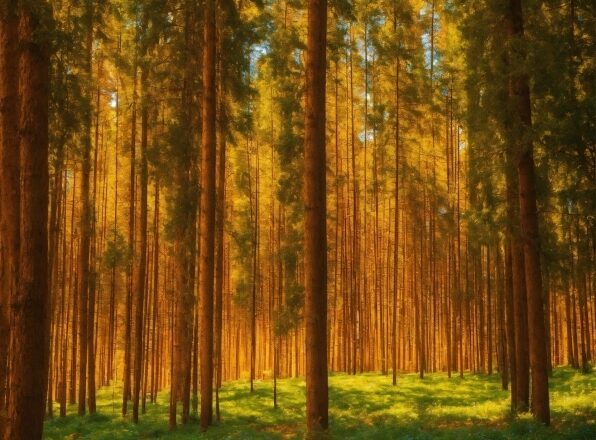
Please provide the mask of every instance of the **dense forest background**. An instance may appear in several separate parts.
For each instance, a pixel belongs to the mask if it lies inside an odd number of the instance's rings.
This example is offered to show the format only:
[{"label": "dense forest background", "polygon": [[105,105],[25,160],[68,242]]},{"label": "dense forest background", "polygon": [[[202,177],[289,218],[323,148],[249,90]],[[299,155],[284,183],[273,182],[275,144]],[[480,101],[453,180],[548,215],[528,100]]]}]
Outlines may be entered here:
[{"label": "dense forest background", "polygon": [[[380,372],[399,385],[400,373],[498,373],[516,411],[531,408],[538,419],[548,423],[548,373],[561,364],[588,371],[596,345],[596,134],[594,2],[581,0],[431,0],[330,0],[326,15],[325,107],[323,164],[326,177],[326,251],[305,263],[305,208],[304,201],[306,115],[314,104],[307,97],[307,4],[296,0],[145,0],[56,0],[39,2],[3,0],[0,27],[1,244],[0,412],[10,408],[12,385],[26,381],[44,391],[45,416],[66,416],[68,404],[77,404],[79,415],[96,412],[96,390],[121,382],[120,411],[137,422],[162,390],[170,391],[169,427],[187,423],[214,386],[215,418],[219,418],[219,390],[223,382],[244,378],[250,382],[307,375],[307,357],[324,350],[329,372]],[[321,257],[326,263],[326,344],[308,345],[304,285]],[[29,332],[46,331],[48,352],[22,332],[21,310],[48,307]],[[36,286],[20,291],[16,285],[45,272],[48,296],[35,299]],[[48,365],[47,376],[17,377],[30,363]],[[30,127],[41,118],[46,120],[47,155],[34,155],[45,130]],[[10,180],[20,182],[20,203],[11,190]],[[42,252],[30,268],[22,258]],[[24,364],[8,361],[21,352]],[[45,223],[45,239],[34,226]],[[21,152],[10,147],[19,137]]]}]

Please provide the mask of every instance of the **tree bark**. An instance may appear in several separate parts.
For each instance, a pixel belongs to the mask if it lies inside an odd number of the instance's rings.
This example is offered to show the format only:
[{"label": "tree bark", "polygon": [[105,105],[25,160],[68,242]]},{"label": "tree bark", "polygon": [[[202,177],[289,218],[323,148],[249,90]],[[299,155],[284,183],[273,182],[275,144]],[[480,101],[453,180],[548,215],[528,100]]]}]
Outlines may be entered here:
[{"label": "tree bark", "polygon": [[[78,305],[79,335],[79,376],[78,415],[84,415],[86,411],[87,372],[88,350],[88,298],[90,278],[90,270],[89,266],[91,231],[92,208],[90,200],[91,144],[91,127],[92,123],[91,106],[91,93],[89,90],[89,108],[85,110],[83,117],[84,130],[82,158],[81,191],[80,237],[79,256],[79,283],[78,287],[79,299]],[[85,5],[85,17],[87,23],[85,71],[89,81],[91,81],[92,71],[93,15],[93,2],[88,0]]]},{"label": "tree bark", "polygon": [[[136,158],[136,145],[137,115],[136,111],[137,89],[137,64],[135,59],[133,75],[133,96],[131,120],[130,162],[129,193],[129,220],[128,224],[129,234],[128,250],[131,257],[134,255],[135,247],[135,224],[136,210],[135,206],[136,188],[135,170]],[[132,323],[132,261],[128,263],[127,272],[126,312],[125,321],[124,361],[123,382],[123,396],[122,415],[126,417],[128,406],[128,401],[130,397],[131,355]]]},{"label": "tree bark", "polygon": [[[529,335],[530,363],[532,374],[532,411],[536,419],[547,425],[550,423],[547,356],[544,319],[544,312],[539,244],[539,234],[535,182],[535,168],[533,154],[533,146],[529,135],[532,127],[530,93],[527,76],[519,71],[519,66],[525,59],[525,53],[513,53],[510,59],[511,71],[509,89],[509,99],[515,120],[514,141],[518,157],[517,166],[519,181],[519,198],[526,286]],[[508,26],[509,36],[512,40],[524,38],[522,5],[520,0],[509,0]]]},{"label": "tree bark", "polygon": [[328,394],[326,334],[327,330],[327,265],[326,206],[325,98],[326,80],[326,40],[327,6],[326,0],[308,0],[307,56],[306,69],[306,89],[304,163],[305,234],[304,239],[305,280],[306,378],[306,398],[307,428],[309,432],[326,430],[328,426]]},{"label": "tree bark", "polygon": [[141,117],[140,173],[140,211],[137,234],[139,238],[138,261],[134,263],[133,276],[133,293],[135,297],[135,334],[134,339],[135,343],[133,397],[133,422],[138,423],[139,404],[143,359],[143,322],[145,301],[147,254],[147,211],[148,207],[147,194],[148,177],[147,152],[148,120],[147,75],[147,67],[143,66],[141,74],[141,88],[142,92]]},{"label": "tree bark", "polygon": [[205,9],[203,63],[202,130],[200,214],[200,262],[199,291],[200,311],[199,315],[200,335],[200,377],[201,403],[200,426],[204,431],[212,422],[213,361],[214,260],[214,249],[216,198],[216,57],[216,0],[206,0]]},{"label": "tree bark", "polygon": [[[47,381],[47,370],[49,344],[48,333],[48,236],[47,232],[48,212],[48,136],[49,48],[44,40],[46,36],[40,32],[42,20],[50,18],[40,16],[47,12],[45,2],[34,9],[28,3],[20,2],[18,10],[19,17],[18,30],[21,50],[18,77],[20,81],[18,91],[20,98],[19,120],[20,142],[20,211],[19,234],[28,239],[20,241],[18,259],[19,274],[17,288],[11,298],[11,326],[12,334],[11,345],[10,388],[8,406],[9,423],[4,438],[12,440],[29,439],[41,439],[42,433]],[[4,188],[12,193],[15,188]],[[9,153],[16,155],[14,149]]]},{"label": "tree bark", "polygon": [[[394,190],[395,204],[394,227],[393,281],[392,329],[392,384],[396,386],[397,378],[397,314],[398,286],[399,282],[398,273],[399,235],[399,169],[400,161],[399,157],[400,151],[400,114],[399,110],[400,100],[400,90],[399,86],[400,70],[400,60],[397,56],[395,63],[395,164],[395,177]],[[394,16],[394,31],[396,30],[397,24],[397,16]]]},{"label": "tree bark", "polygon": [[[221,96],[219,106],[220,110],[219,119],[219,152],[217,176],[218,182],[217,192],[216,241],[217,250],[216,254],[215,285],[215,332],[214,336],[215,344],[215,360],[216,368],[215,372],[216,376],[215,382],[216,404],[216,419],[220,420],[219,391],[222,380],[222,368],[223,362],[222,358],[223,318],[224,255],[224,234],[225,212],[225,184],[226,162],[226,145],[227,125],[224,96]],[[223,95],[223,86],[219,89]]]},{"label": "tree bark", "polygon": [[508,318],[513,320],[510,331],[513,331],[515,341],[511,344],[514,351],[515,365],[511,364],[512,375],[513,411],[526,411],[529,407],[529,365],[528,342],[528,329],[526,295],[526,288],[524,274],[524,260],[523,251],[519,242],[519,219],[517,177],[513,165],[513,155],[509,148],[507,152],[507,173],[506,177],[507,205],[507,228],[509,244],[510,270],[511,284],[507,286],[511,289],[511,303],[510,311],[513,315]]},{"label": "tree bark", "polygon": [[2,293],[0,297],[0,436],[1,438],[6,420],[4,416],[8,404],[9,352],[11,334],[10,323],[10,307],[11,297],[15,294],[18,281],[18,267],[20,211],[20,191],[19,138],[18,125],[19,121],[18,72],[19,49],[18,44],[18,17],[16,13],[16,0],[6,1],[4,8],[0,10],[0,289]]}]

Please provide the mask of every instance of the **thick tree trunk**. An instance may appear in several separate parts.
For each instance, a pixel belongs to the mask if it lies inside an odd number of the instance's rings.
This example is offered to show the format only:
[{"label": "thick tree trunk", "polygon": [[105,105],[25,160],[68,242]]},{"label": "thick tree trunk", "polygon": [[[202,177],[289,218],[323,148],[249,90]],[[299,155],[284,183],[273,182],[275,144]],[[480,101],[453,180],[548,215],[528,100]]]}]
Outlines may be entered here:
[{"label": "thick tree trunk", "polygon": [[[519,198],[527,298],[530,358],[530,363],[532,374],[532,412],[537,419],[547,425],[550,421],[546,340],[539,245],[539,233],[535,184],[535,168],[533,154],[533,146],[528,134],[532,129],[530,94],[527,75],[518,72],[519,66],[525,59],[524,53],[513,53],[510,59],[512,70],[510,78],[509,95],[514,121],[514,143],[516,148],[519,183]],[[509,5],[508,24],[509,38],[514,39],[524,39],[522,4],[520,0],[510,0]]]},{"label": "thick tree trunk", "polygon": [[[19,16],[18,32],[21,50],[18,77],[20,81],[18,90],[20,97],[20,155],[13,150],[9,153],[20,157],[20,211],[19,234],[28,239],[20,241],[18,260],[19,271],[17,288],[10,299],[12,313],[11,320],[12,339],[11,344],[10,388],[8,406],[9,423],[4,438],[12,440],[31,439],[41,439],[42,433],[47,381],[47,369],[49,344],[48,333],[48,236],[47,232],[48,212],[48,121],[49,50],[39,31],[42,18],[38,15],[43,9],[32,10],[27,3],[21,3],[18,10]],[[10,193],[14,193],[14,188],[6,188]]]},{"label": "thick tree trunk", "polygon": [[11,336],[10,325],[10,305],[11,297],[16,294],[16,287],[18,283],[18,267],[20,211],[20,193],[19,136],[18,125],[19,121],[18,72],[19,51],[18,46],[18,17],[16,13],[16,0],[8,1],[0,12],[0,292],[0,437],[2,437],[3,428],[7,420],[4,415],[8,404],[9,349]]},{"label": "thick tree trunk", "polygon": [[306,78],[306,107],[304,161],[305,166],[304,173],[305,228],[304,245],[305,275],[306,383],[306,410],[308,432],[326,430],[328,426],[328,394],[326,334],[327,328],[327,255],[326,218],[326,162],[325,139],[326,38],[327,8],[326,0],[308,0],[308,16]]},{"label": "thick tree trunk", "polygon": [[536,207],[535,176],[532,150],[523,152],[518,165],[519,176],[521,216],[523,235],[523,241],[528,308],[528,320],[530,347],[530,364],[532,375],[532,412],[537,419],[547,425],[550,423],[549,395],[548,386],[548,368],[545,332],[544,311],[540,260],[538,223]]},{"label": "thick tree trunk", "polygon": [[515,350],[515,365],[511,365],[512,377],[513,411],[526,411],[529,407],[529,370],[528,331],[526,289],[524,273],[524,258],[519,239],[519,219],[517,177],[513,167],[512,151],[508,151],[506,184],[507,188],[507,230],[509,243],[510,271],[511,280],[507,287],[511,289],[510,297],[512,305],[508,308],[512,314],[507,318],[512,320],[510,332],[514,333],[515,341],[511,344]]}]

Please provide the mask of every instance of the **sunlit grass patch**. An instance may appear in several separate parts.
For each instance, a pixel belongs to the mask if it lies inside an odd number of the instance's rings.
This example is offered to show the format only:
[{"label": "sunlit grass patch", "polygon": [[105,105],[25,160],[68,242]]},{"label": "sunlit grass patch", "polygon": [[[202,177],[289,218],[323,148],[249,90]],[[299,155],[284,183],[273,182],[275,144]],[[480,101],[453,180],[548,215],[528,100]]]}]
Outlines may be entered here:
[{"label": "sunlit grass patch", "polygon": [[[548,429],[534,422],[529,414],[523,414],[514,419],[509,412],[509,392],[502,390],[498,375],[467,375],[463,378],[455,376],[450,379],[443,373],[429,374],[421,381],[416,374],[399,374],[397,386],[391,386],[391,377],[372,373],[356,375],[334,374],[330,376],[330,426],[329,438],[336,439],[571,439],[596,439],[596,373],[583,374],[574,370],[563,368],[555,371],[551,380],[551,402],[553,426]],[[272,381],[255,381],[255,390],[252,394],[245,380],[226,383],[221,392],[221,421],[204,433],[199,433],[197,418],[193,416],[190,423],[171,432],[167,427],[169,395],[165,392],[159,393],[156,404],[147,403],[146,412],[137,426],[121,416],[121,389],[118,383],[98,391],[98,414],[82,417],[76,416],[76,407],[69,407],[69,416],[46,421],[46,439],[91,439],[95,440],[144,439],[300,439],[305,437],[304,414],[304,382],[299,379],[285,379],[278,382],[278,409],[273,408]]]}]

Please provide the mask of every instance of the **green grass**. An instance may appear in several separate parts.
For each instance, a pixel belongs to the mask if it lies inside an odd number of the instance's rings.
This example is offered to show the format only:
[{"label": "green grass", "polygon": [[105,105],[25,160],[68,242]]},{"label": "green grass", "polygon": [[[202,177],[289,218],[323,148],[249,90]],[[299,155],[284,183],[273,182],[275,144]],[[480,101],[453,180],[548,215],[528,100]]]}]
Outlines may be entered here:
[{"label": "green grass", "polygon": [[[392,387],[390,377],[373,374],[365,374],[354,376],[339,374],[330,376],[330,430],[327,438],[338,439],[581,439],[596,440],[596,373],[585,374],[565,368],[555,370],[551,382],[552,427],[547,428],[532,421],[528,414],[513,419],[508,411],[509,393],[501,390],[498,376],[470,375],[448,379],[445,374],[429,374],[422,381],[414,374],[398,376],[398,386]],[[193,417],[192,422],[171,432],[167,428],[168,395],[161,392],[157,404],[147,404],[147,411],[137,426],[120,416],[120,390],[117,386],[101,389],[98,394],[98,413],[92,416],[76,417],[76,408],[69,408],[69,416],[46,421],[45,428],[46,439],[175,439],[300,439],[305,437],[304,404],[304,381],[297,379],[279,380],[278,410],[272,408],[272,385],[271,381],[255,382],[255,393],[251,393],[245,380],[225,384],[221,392],[221,422],[200,435],[197,420]]]}]

